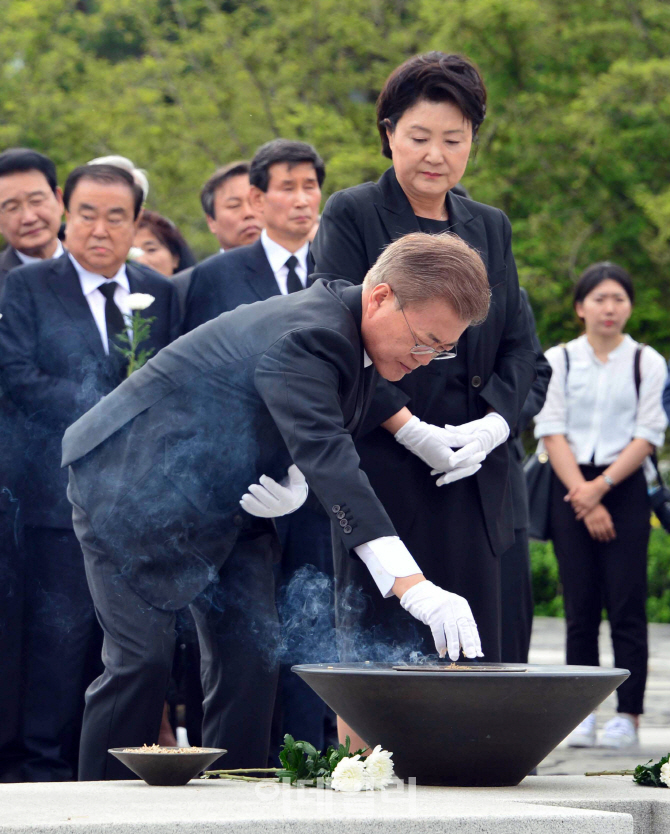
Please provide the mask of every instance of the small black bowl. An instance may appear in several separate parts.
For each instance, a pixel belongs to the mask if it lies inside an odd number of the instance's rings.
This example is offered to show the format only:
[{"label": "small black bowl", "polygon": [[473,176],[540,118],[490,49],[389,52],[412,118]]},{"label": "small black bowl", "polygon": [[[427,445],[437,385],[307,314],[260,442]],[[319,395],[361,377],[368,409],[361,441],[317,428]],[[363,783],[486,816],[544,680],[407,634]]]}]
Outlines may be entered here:
[{"label": "small black bowl", "polygon": [[170,753],[156,752],[140,747],[134,748],[113,748],[108,751],[148,784],[155,786],[178,786],[186,784],[221,756],[227,752],[225,749],[211,748],[200,748],[198,752]]}]

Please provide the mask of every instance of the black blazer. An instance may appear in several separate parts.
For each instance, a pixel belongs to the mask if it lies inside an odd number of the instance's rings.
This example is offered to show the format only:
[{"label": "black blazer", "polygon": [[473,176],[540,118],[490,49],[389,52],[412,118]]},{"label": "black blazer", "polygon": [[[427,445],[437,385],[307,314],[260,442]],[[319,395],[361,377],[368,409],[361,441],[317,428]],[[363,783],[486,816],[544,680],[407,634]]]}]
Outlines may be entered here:
[{"label": "black blazer", "polygon": [[537,356],[536,365],[537,376],[531,387],[521,411],[517,425],[513,428],[508,442],[510,453],[510,483],[512,495],[515,530],[527,528],[529,524],[528,495],[523,468],[525,453],[520,434],[528,428],[533,418],[543,407],[552,373],[551,366],[544,356],[537,334],[534,314],[526,290],[521,287],[521,298],[526,313]]},{"label": "black blazer", "polygon": [[97,537],[137,591],[151,603],[167,609],[183,607],[212,580],[232,548],[239,528],[250,518],[239,507],[239,498],[263,472],[281,479],[292,460],[300,469],[349,548],[382,536],[395,535],[394,528],[360,467],[352,437],[366,408],[376,375],[373,367],[364,370],[361,336],[361,289],[342,281],[319,281],[305,291],[237,308],[199,327],[162,351],[68,429],[63,440],[63,465],[72,465],[72,500],[83,508]]},{"label": "black blazer", "polygon": [[[184,332],[188,332],[196,327],[220,314],[234,309],[241,304],[247,304],[266,299],[280,294],[278,285],[260,239],[250,245],[237,248],[211,257],[194,268],[187,297],[184,321]],[[308,272],[311,272],[311,259],[308,259]]]},{"label": "black blazer", "polygon": [[[110,392],[118,380],[118,372],[105,354],[100,335],[69,256],[66,252],[60,258],[20,267],[8,276],[0,310],[0,378],[3,390],[20,410],[27,437],[23,461],[25,483],[21,491],[24,507],[23,517],[27,525],[70,528],[72,511],[66,496],[67,474],[60,469],[60,446],[65,429],[103,396]],[[143,315],[156,317],[146,346],[158,351],[179,335],[179,316],[176,292],[167,279],[147,267],[132,262],[126,268],[131,292],[151,293],[156,299]]]},{"label": "black blazer", "polygon": [[8,245],[0,254],[0,298],[1,298],[7,274],[13,269],[22,265],[22,262],[18,256],[15,249]]},{"label": "black blazer", "polygon": [[[492,296],[489,316],[483,325],[467,329],[468,399],[468,420],[481,418],[490,406],[501,414],[511,427],[515,426],[535,374],[536,357],[526,315],[522,313],[517,272],[511,248],[511,225],[502,211],[449,193],[445,197],[452,231],[478,251],[487,267]],[[312,250],[317,272],[331,272],[359,284],[384,248],[392,241],[420,229],[416,215],[397,180],[393,167],[384,172],[378,183],[367,183],[333,194],[327,202]],[[404,519],[401,536],[407,534],[420,505],[424,488],[435,489],[414,457],[381,428],[365,438],[362,445],[379,449],[377,454],[368,455],[367,469],[374,484],[404,482],[408,488],[401,491],[390,488],[383,499],[392,517]],[[408,407],[423,420],[439,425],[447,422],[444,374],[446,362],[434,362],[413,372],[395,386],[379,386],[368,419],[378,425],[409,400]],[[491,453],[476,476],[491,544],[495,552],[501,554],[513,541],[512,505],[508,481],[508,452],[506,444]],[[394,389],[405,394],[394,399]]]}]

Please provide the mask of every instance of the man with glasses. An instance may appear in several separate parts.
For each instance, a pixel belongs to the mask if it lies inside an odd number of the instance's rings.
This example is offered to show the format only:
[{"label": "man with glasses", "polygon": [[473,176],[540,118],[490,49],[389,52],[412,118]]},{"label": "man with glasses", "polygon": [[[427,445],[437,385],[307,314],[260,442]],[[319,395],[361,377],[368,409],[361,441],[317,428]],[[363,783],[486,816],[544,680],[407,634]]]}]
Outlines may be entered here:
[{"label": "man with glasses", "polygon": [[[79,543],[72,529],[72,509],[66,497],[67,475],[60,467],[61,443],[64,429],[124,380],[128,367],[118,347],[128,327],[123,315],[130,313],[130,294],[146,293],[155,299],[142,315],[151,320],[149,337],[138,347],[156,353],[179,334],[179,313],[176,292],[168,280],[142,265],[126,262],[141,210],[142,194],[129,172],[109,165],[88,165],[75,169],[66,180],[63,197],[66,216],[67,251],[57,258],[22,265],[8,275],[0,308],[0,384],[21,415],[26,436],[22,451],[23,485],[20,493],[24,532],[24,549],[27,577],[23,716],[21,738],[24,751],[20,781],[58,781],[76,778],[78,738],[85,688],[100,667],[87,663],[89,654],[100,651],[100,631],[87,585]],[[24,218],[42,217],[39,206],[19,206]],[[38,194],[30,188],[25,197],[29,204]],[[49,187],[46,199],[54,198]]]},{"label": "man with glasses", "polygon": [[[450,352],[469,323],[486,318],[490,291],[481,257],[458,238],[410,234],[387,247],[360,287],[332,276],[321,276],[306,290],[239,307],[198,327],[167,348],[68,429],[63,440],[63,464],[70,467],[69,495],[92,594],[105,634],[105,674],[89,688],[82,740],[82,777],[88,779],[130,778],[131,773],[106,753],[108,748],[155,743],[174,644],[175,610],[191,605],[203,650],[204,745],[227,748],[227,767],[257,767],[267,756],[279,657],[271,556],[254,523],[291,513],[305,502],[308,484],[331,520],[334,538],[348,561],[363,561],[384,597],[397,597],[409,614],[431,629],[437,650],[456,660],[461,649],[474,659],[482,650],[467,601],[428,582],[399,537],[361,469],[354,444],[380,377],[393,381],[428,364],[437,353]],[[430,426],[415,448],[428,465],[442,473],[454,471],[444,429]],[[412,423],[410,412],[396,416],[399,423]],[[256,666],[255,682],[246,672]]]}]

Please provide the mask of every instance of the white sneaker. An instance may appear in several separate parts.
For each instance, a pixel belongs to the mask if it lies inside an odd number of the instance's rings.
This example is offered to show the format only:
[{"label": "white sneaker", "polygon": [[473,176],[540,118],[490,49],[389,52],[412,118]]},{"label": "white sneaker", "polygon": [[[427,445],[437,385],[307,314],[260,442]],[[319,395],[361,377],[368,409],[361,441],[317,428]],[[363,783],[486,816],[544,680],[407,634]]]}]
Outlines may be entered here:
[{"label": "white sneaker", "polygon": [[627,715],[619,714],[608,721],[604,728],[600,741],[600,746],[612,749],[631,749],[638,746],[638,737],[637,730],[633,721]]},{"label": "white sneaker", "polygon": [[594,747],[596,743],[596,714],[594,711],[584,719],[570,734],[567,738],[568,746],[575,748],[587,748]]}]

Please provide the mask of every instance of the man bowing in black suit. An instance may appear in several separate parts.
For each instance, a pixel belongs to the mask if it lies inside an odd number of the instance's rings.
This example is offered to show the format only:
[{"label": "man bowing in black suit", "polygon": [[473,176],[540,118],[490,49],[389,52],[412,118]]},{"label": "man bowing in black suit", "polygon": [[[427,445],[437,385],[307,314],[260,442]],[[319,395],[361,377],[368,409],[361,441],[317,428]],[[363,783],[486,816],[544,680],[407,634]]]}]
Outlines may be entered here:
[{"label": "man bowing in black suit", "polygon": [[[325,171],[323,160],[312,146],[304,142],[276,139],[260,146],[251,162],[249,176],[251,184],[249,202],[264,228],[259,241],[209,259],[194,269],[187,301],[184,328],[187,332],[199,325],[242,304],[300,291],[308,285],[311,268],[309,253],[309,234],[318,216]],[[310,496],[304,506],[294,513],[278,521],[276,526],[282,550],[281,569],[281,588],[285,587],[300,568],[310,564],[329,577],[333,575],[330,521],[314,497]],[[305,656],[290,659],[281,668],[275,723],[275,748],[286,732],[298,738],[309,738],[320,750],[324,745],[325,704],[302,680],[290,672],[291,662],[308,662],[319,659]]]},{"label": "man bowing in black suit", "polygon": [[[264,765],[269,739],[269,701],[258,687],[243,691],[239,711],[229,715],[230,686],[242,686],[246,665],[266,663],[268,682],[277,661],[272,562],[261,532],[250,534],[251,524],[293,511],[306,500],[306,481],[333,522],[338,542],[365,561],[383,595],[397,595],[408,611],[431,628],[439,651],[457,659],[460,644],[470,658],[481,653],[477,632],[466,601],[427,582],[399,538],[361,469],[352,437],[361,424],[379,374],[392,381],[452,349],[467,325],[486,316],[489,302],[488,280],[480,257],[456,237],[417,234],[390,245],[360,287],[324,276],[303,292],[279,296],[223,314],[170,345],[67,430],[63,442],[63,465],[69,465],[75,529],[83,548],[90,588],[105,634],[105,673],[89,688],[82,737],[82,777],[92,779],[129,776],[107,753],[107,748],[156,742],[174,644],[175,610],[191,603],[202,647],[205,700],[204,744],[227,748],[231,767]],[[445,469],[453,452],[443,443]],[[434,465],[435,458],[426,446],[421,454]]]},{"label": "man bowing in black suit", "polygon": [[25,523],[25,550],[31,581],[29,589],[23,739],[27,753],[22,772],[25,781],[62,780],[76,776],[78,724],[82,713],[86,652],[99,633],[83,567],[81,549],[72,529],[72,511],[66,495],[67,475],[60,468],[61,439],[66,428],[120,383],[128,370],[116,342],[126,328],[123,316],[131,311],[131,293],[149,294],[154,299],[143,315],[154,318],[149,338],[139,346],[157,352],[178,335],[179,315],[176,293],[169,281],[146,267],[125,263],[141,209],[142,194],[129,173],[113,166],[91,165],[74,169],[64,187],[68,252],[55,259],[19,267],[8,276],[0,311],[0,371],[3,389],[21,411],[27,435],[24,456],[23,515]]}]

